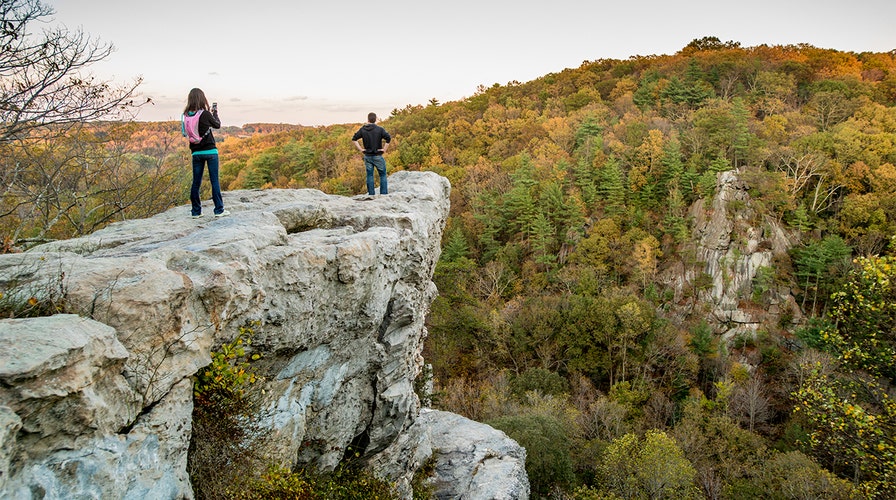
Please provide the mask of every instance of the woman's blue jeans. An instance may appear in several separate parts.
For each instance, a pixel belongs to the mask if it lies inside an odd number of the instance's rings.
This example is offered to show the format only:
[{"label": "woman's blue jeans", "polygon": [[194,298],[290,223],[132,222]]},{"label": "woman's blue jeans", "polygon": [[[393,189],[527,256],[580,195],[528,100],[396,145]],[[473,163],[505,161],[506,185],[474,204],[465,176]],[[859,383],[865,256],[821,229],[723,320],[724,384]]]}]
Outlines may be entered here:
[{"label": "woman's blue jeans", "polygon": [[364,162],[366,170],[366,183],[369,196],[370,195],[375,195],[374,169],[376,169],[378,173],[380,182],[380,194],[388,194],[388,186],[386,170],[386,162],[382,155],[364,155]]},{"label": "woman's blue jeans", "polygon": [[199,154],[192,156],[192,164],[193,176],[190,194],[190,198],[192,207],[192,215],[196,216],[201,214],[202,206],[201,208],[200,189],[204,168],[207,163],[212,191],[212,198],[214,205],[214,214],[221,214],[224,210],[224,206],[219,181],[219,158],[217,154]]}]

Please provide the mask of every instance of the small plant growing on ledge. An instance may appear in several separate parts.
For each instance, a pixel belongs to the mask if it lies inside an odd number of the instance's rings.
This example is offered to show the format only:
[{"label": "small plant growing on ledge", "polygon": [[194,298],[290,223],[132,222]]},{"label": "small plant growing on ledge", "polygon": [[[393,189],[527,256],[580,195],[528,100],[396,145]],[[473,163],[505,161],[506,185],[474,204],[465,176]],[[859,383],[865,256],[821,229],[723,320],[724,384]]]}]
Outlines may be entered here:
[{"label": "small plant growing on ledge", "polygon": [[260,358],[257,354],[246,354],[254,332],[251,326],[244,326],[232,342],[223,344],[218,351],[211,353],[212,361],[208,366],[199,371],[194,382],[194,401],[192,434],[188,456],[188,469],[196,498],[202,499],[233,498],[233,491],[248,482],[258,471],[263,470],[263,459],[258,454],[256,444],[265,437],[265,430],[260,424],[260,402],[251,389],[261,378],[252,369],[250,362]]},{"label": "small plant growing on ledge", "polygon": [[[268,500],[272,499],[293,500],[392,500],[397,498],[389,484],[375,477],[369,472],[353,464],[349,463],[340,465],[332,473],[317,473],[303,469],[296,472],[280,467],[272,467],[258,479],[252,482],[243,490],[230,498],[242,500]],[[414,498],[430,498],[415,496]]]},{"label": "small plant growing on ledge", "polygon": [[247,357],[246,350],[251,344],[251,338],[254,333],[250,326],[240,328],[239,333],[233,342],[223,344],[218,352],[211,352],[212,361],[207,367],[200,371],[194,384],[194,396],[203,404],[216,404],[228,406],[238,406],[246,397],[250,386],[260,380],[259,376],[255,374],[250,365],[250,361],[258,360],[261,355],[255,354]]},{"label": "small plant growing on ledge", "polygon": [[262,378],[253,369],[252,363],[261,357],[249,352],[254,331],[251,325],[240,328],[239,333],[233,341],[222,345],[219,350],[211,353],[212,362],[197,373],[194,385],[193,431],[188,456],[188,470],[196,499],[230,499],[235,500],[276,499],[303,500],[390,500],[396,498],[391,486],[352,462],[343,463],[331,473],[320,473],[304,470],[294,471],[281,467],[269,466],[266,458],[259,453],[260,445],[268,436],[268,429],[261,424],[263,416],[259,395]]}]

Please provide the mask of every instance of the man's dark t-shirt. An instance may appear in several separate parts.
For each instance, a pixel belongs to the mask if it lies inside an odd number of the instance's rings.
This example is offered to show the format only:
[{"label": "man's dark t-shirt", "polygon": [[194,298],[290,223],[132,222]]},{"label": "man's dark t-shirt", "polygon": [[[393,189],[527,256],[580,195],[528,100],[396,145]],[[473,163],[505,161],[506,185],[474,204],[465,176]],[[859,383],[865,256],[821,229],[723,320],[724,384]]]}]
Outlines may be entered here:
[{"label": "man's dark t-shirt", "polygon": [[372,123],[367,123],[360,128],[352,137],[352,141],[362,140],[365,155],[382,155],[382,142],[384,139],[386,143],[391,143],[391,136],[384,128]]}]

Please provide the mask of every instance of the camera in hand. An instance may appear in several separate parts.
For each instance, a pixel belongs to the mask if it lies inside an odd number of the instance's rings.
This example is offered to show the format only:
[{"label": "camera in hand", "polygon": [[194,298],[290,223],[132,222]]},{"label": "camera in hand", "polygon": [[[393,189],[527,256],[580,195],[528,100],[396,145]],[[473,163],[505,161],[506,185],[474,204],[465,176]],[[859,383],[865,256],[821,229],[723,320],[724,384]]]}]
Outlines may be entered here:
[{"label": "camera in hand", "polygon": [[212,105],[212,110],[217,110],[217,102],[213,102]]}]

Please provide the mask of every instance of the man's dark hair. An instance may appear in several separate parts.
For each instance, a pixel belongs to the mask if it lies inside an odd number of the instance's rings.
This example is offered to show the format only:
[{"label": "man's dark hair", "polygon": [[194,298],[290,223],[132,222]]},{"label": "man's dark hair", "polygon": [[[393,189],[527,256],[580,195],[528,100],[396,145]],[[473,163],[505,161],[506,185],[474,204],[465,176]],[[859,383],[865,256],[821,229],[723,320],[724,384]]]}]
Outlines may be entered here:
[{"label": "man's dark hair", "polygon": [[375,123],[377,119],[377,117],[375,113],[372,112],[368,114],[368,122],[371,123]]}]

